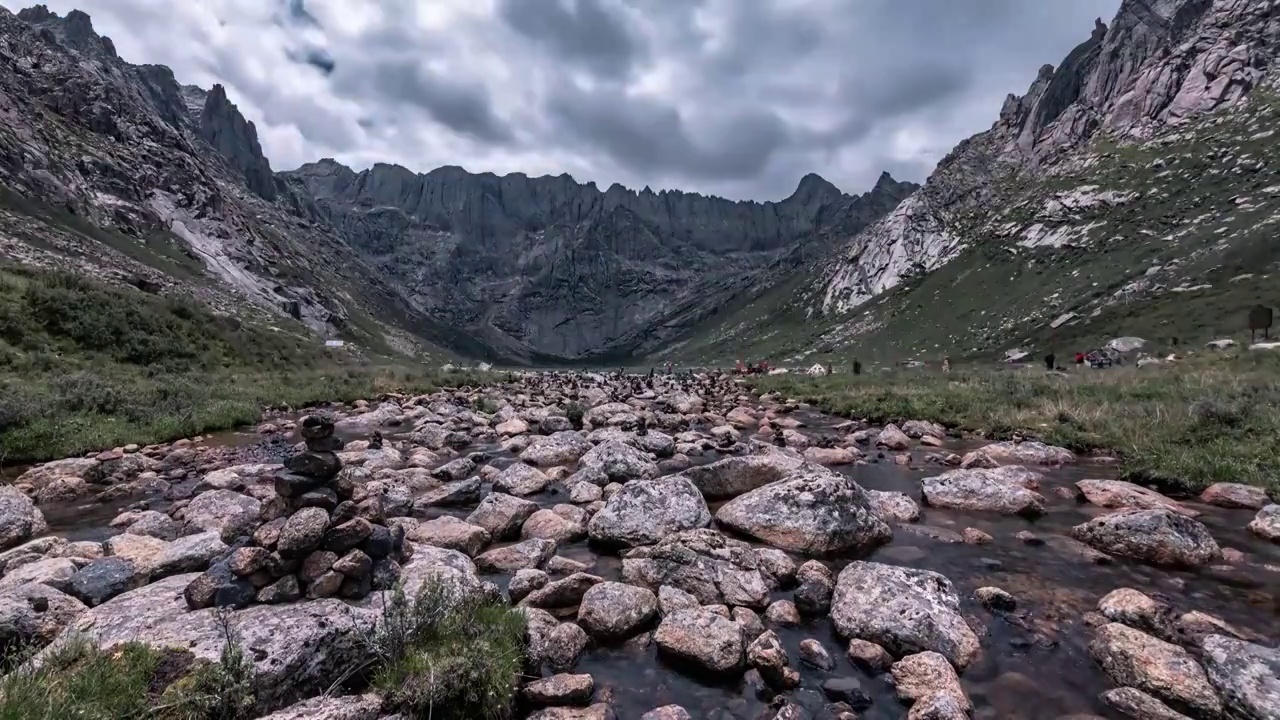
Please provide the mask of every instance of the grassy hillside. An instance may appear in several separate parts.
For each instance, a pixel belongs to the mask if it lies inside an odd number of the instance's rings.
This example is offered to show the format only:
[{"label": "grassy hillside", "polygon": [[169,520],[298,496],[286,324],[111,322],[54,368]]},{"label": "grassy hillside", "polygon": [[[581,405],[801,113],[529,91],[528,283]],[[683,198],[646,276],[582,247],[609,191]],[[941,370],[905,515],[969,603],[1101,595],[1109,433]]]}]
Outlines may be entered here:
[{"label": "grassy hillside", "polygon": [[1258,89],[1245,110],[1211,116],[1142,144],[1118,144],[1104,137],[1042,176],[1024,176],[997,189],[997,200],[975,216],[946,218],[951,229],[970,244],[958,258],[940,269],[907,282],[845,315],[821,314],[822,287],[815,286],[816,266],[755,300],[720,314],[673,351],[677,359],[725,362],[741,356],[796,363],[857,358],[885,361],[998,357],[1012,347],[1063,354],[1095,348],[1114,336],[1135,335],[1153,342],[1152,350],[1179,350],[1225,336],[1247,341],[1246,312],[1255,304],[1280,307],[1280,243],[1274,239],[1280,219],[1280,145],[1275,142],[1280,119],[1280,96]]},{"label": "grassy hillside", "polygon": [[756,379],[756,389],[804,399],[831,413],[883,423],[921,418],[1000,439],[1020,434],[1080,451],[1114,453],[1119,457],[1127,477],[1175,490],[1196,491],[1214,482],[1243,482],[1280,490],[1280,388],[1280,352],[1244,350],[1231,354],[1204,353],[1176,364],[1049,373],[1040,364],[1015,369],[970,364],[945,375],[935,368],[845,373],[817,379],[793,374]]},{"label": "grassy hillside", "polygon": [[0,268],[0,456],[7,463],[47,459],[131,443],[163,441],[256,421],[264,406],[294,406],[367,397],[389,389],[426,390],[444,383],[467,381],[467,375],[442,375],[431,369],[385,358],[360,358],[343,349],[329,349],[299,325],[247,322],[214,313],[194,301],[95,283],[77,276],[11,267]]}]

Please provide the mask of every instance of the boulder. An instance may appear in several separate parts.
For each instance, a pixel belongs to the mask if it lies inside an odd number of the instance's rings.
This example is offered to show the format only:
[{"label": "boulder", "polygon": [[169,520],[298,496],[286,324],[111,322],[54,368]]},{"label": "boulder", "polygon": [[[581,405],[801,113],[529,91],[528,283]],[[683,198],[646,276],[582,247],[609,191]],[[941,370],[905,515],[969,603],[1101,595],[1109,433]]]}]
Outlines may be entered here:
[{"label": "boulder", "polygon": [[922,486],[925,502],[931,506],[964,510],[994,512],[1011,515],[1038,516],[1045,512],[1045,498],[1037,492],[1039,474],[1021,467],[1008,466],[992,469],[960,469],[948,471],[940,475],[923,479]]},{"label": "boulder", "polygon": [[700,608],[680,611],[664,616],[654,635],[654,641],[659,650],[677,659],[714,673],[733,673],[742,671],[745,663],[745,649],[741,631],[736,623],[706,608]]},{"label": "boulder", "polygon": [[960,613],[959,599],[951,583],[945,576],[931,571],[860,561],[849,564],[839,573],[831,603],[831,620],[842,637],[859,639],[876,643],[898,657],[930,650],[939,653],[959,669],[965,669],[979,653],[979,640]]},{"label": "boulder", "polygon": [[1090,655],[1116,684],[1144,691],[1178,709],[1189,709],[1196,715],[1219,716],[1222,712],[1222,704],[1204,670],[1186,650],[1119,623],[1110,623],[1098,628],[1089,648]]},{"label": "boulder", "polygon": [[1202,642],[1203,654],[1202,660],[1209,680],[1229,709],[1248,720],[1277,720],[1280,716],[1280,650],[1220,635],[1211,635]]},{"label": "boulder", "polygon": [[1190,517],[1196,517],[1201,513],[1155,491],[1125,481],[1086,479],[1075,483],[1078,489],[1088,502],[1103,508],[1116,509],[1132,508],[1147,509],[1165,508]]},{"label": "boulder", "polygon": [[43,515],[26,495],[11,485],[0,485],[0,550],[5,550],[21,544],[47,531],[48,527]]},{"label": "boulder", "polygon": [[519,535],[521,527],[539,508],[536,503],[499,492],[491,492],[484,498],[473,512],[466,518],[467,522],[484,528],[495,541],[510,539]]},{"label": "boulder", "polygon": [[760,454],[730,457],[705,465],[688,469],[681,473],[709,500],[731,498],[784,479],[790,473],[799,469],[805,463],[802,458],[775,451]]},{"label": "boulder", "polygon": [[807,463],[802,467],[789,473],[785,479],[754,490],[729,501],[716,514],[717,523],[784,550],[817,555],[821,554],[866,551],[888,542],[893,532],[874,510],[865,491],[854,481],[825,468]]},{"label": "boulder", "polygon": [[1204,490],[1200,496],[1201,502],[1219,507],[1259,510],[1266,506],[1270,502],[1266,493],[1262,488],[1254,486],[1235,483],[1215,483]]},{"label": "boulder", "polygon": [[579,470],[587,470],[606,477],[608,482],[626,483],[631,480],[653,478],[658,474],[657,466],[646,453],[628,444],[611,440],[599,444],[583,455],[579,461]]},{"label": "boulder", "polygon": [[252,497],[228,490],[209,490],[194,497],[183,510],[183,517],[189,532],[218,531],[222,538],[229,542],[237,537],[251,535],[258,525],[262,506],[260,501]]},{"label": "boulder", "polygon": [[653,592],[645,588],[614,582],[602,582],[589,588],[582,597],[578,615],[578,622],[589,635],[604,640],[624,640],[640,632],[657,614],[658,600]]},{"label": "boulder", "polygon": [[551,479],[540,470],[522,462],[516,462],[501,471],[494,481],[494,491],[519,497],[540,493],[551,483]]},{"label": "boulder", "polygon": [[704,499],[692,482],[681,476],[668,476],[663,478],[632,480],[606,501],[604,508],[593,516],[588,525],[590,540],[610,546],[633,546],[653,544],[674,533],[710,525],[711,516]]},{"label": "boulder", "polygon": [[[354,609],[337,600],[322,600],[282,605],[258,605],[230,614],[229,630],[243,646],[253,666],[259,712],[267,712],[325,691],[346,669],[372,660],[372,648],[362,639],[375,619],[374,611]],[[190,651],[196,659],[217,662],[227,639],[213,610],[189,611],[183,592],[198,575],[176,575],[123,594],[83,613],[55,642],[54,646],[80,636],[106,650],[133,641],[161,649]]]},{"label": "boulder", "polygon": [[770,591],[777,586],[772,577],[763,572],[757,554],[744,542],[729,538],[712,529],[697,529],[676,533],[665,538],[655,545],[633,549],[623,558],[622,573],[624,581],[656,591],[665,586],[688,593],[701,603],[763,608],[768,604]]},{"label": "boulder", "polygon": [[562,431],[535,438],[531,443],[519,456],[522,461],[535,466],[543,467],[559,465],[568,465],[576,462],[592,448],[591,443],[575,431]]},{"label": "boulder", "polygon": [[1158,565],[1181,567],[1203,566],[1222,557],[1219,547],[1205,526],[1195,520],[1167,509],[1123,510],[1095,518],[1072,528],[1072,537],[1108,554],[1131,558]]}]

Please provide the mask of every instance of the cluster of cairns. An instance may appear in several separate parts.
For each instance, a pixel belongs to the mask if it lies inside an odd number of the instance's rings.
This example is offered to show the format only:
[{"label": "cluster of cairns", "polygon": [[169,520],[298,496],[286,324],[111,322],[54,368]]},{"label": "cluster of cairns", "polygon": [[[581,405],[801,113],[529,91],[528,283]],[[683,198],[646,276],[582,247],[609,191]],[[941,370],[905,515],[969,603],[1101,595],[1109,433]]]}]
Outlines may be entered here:
[{"label": "cluster of cairns", "polygon": [[392,589],[400,576],[400,564],[407,560],[413,547],[405,542],[404,528],[384,526],[380,512],[351,500],[355,486],[338,478],[342,465],[336,453],[344,443],[334,435],[333,419],[325,415],[312,415],[302,419],[299,429],[307,449],[286,459],[284,470],[273,479],[282,514],[260,526],[252,535],[233,543],[233,549],[187,587],[184,596],[191,609],[214,607],[242,608],[255,603],[271,604],[330,597],[361,599],[374,591]]}]

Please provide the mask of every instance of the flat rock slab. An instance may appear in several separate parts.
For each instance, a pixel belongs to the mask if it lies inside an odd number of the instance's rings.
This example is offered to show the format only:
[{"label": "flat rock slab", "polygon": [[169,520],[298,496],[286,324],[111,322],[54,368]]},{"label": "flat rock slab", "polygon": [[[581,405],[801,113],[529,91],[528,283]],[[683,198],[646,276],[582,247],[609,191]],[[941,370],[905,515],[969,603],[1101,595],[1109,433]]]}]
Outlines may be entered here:
[{"label": "flat rock slab", "polygon": [[[346,669],[371,659],[362,634],[376,619],[373,611],[356,609],[338,600],[327,599],[283,605],[256,605],[230,614],[230,629],[239,639],[253,663],[258,692],[258,710],[268,711],[325,690]],[[104,649],[135,641],[155,647],[190,651],[196,658],[216,662],[226,642],[214,610],[189,611],[182,591],[200,575],[194,573],[174,576],[118,596],[84,613],[55,641],[55,645],[77,633]]]}]

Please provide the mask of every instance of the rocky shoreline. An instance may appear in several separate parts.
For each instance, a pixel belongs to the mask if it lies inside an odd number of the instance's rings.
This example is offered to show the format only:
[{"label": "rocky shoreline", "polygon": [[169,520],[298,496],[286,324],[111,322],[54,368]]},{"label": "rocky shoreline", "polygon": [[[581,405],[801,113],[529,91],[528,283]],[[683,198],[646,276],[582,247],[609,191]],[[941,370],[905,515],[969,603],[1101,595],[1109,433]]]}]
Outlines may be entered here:
[{"label": "rocky shoreline", "polygon": [[[216,660],[226,641],[216,622],[219,607],[253,659],[259,716],[278,718],[389,718],[398,710],[360,686],[319,698],[338,677],[369,659],[359,638],[379,621],[381,604],[397,578],[410,595],[425,587],[512,603],[526,618],[529,675],[520,688],[517,716],[543,718],[993,718],[997,717],[1276,718],[1280,707],[1280,663],[1275,616],[1280,579],[1280,508],[1258,488],[1223,483],[1185,501],[1106,476],[1108,466],[1029,440],[972,445],[931,423],[914,420],[878,428],[822,416],[784,397],[757,397],[728,377],[522,374],[509,384],[363,402],[304,419],[281,416],[258,428],[265,440],[247,447],[213,449],[196,442],[118,450],[31,467],[0,495],[0,643],[46,646],[76,635],[105,648],[126,642],[187,649],[197,658]],[[103,529],[102,542],[49,535],[43,510],[71,503],[129,503]]]}]

